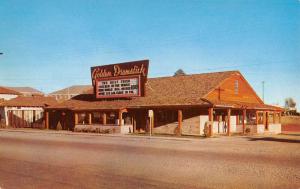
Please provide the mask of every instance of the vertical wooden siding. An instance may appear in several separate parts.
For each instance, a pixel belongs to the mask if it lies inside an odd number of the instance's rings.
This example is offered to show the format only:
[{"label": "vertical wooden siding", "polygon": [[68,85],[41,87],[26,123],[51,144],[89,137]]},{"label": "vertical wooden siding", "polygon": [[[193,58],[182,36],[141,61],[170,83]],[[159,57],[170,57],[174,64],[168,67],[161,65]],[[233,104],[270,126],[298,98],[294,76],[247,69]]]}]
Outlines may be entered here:
[{"label": "vertical wooden siding", "polygon": [[[206,99],[214,101],[219,101],[232,102],[236,102],[257,103],[263,103],[260,98],[259,98],[255,92],[247,82],[241,75],[237,74],[233,75],[229,78],[223,81],[219,87],[209,93],[206,97]],[[238,81],[238,92],[236,95],[235,90],[235,81]]]}]

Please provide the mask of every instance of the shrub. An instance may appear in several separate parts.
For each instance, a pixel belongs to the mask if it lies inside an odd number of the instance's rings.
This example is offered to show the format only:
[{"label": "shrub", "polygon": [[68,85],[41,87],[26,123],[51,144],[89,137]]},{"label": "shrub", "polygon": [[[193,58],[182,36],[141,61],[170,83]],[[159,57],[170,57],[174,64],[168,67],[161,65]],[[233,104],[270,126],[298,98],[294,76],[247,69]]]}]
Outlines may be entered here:
[{"label": "shrub", "polygon": [[60,122],[58,122],[56,129],[58,130],[62,130],[62,126]]},{"label": "shrub", "polygon": [[251,130],[248,126],[245,130],[245,133],[249,134]]}]

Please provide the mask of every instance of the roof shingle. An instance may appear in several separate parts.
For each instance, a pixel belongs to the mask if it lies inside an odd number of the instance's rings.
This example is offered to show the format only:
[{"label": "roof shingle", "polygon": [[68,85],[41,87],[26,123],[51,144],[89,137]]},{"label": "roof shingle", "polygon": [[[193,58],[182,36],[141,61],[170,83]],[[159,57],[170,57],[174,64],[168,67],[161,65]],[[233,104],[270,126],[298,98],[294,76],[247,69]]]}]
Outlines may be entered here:
[{"label": "roof shingle", "polygon": [[57,108],[77,110],[109,109],[115,109],[141,107],[169,106],[184,105],[202,105],[208,103],[200,98],[205,95],[215,87],[222,81],[237,71],[229,71],[225,72],[220,72],[200,74],[188,75],[172,77],[149,78],[146,84],[146,92],[145,97],[136,97],[128,99],[108,100],[102,100],[96,99],[94,94],[92,88],[86,91],[85,94],[80,95],[62,103],[49,107],[50,108]]},{"label": "roof shingle", "polygon": [[88,90],[92,89],[92,86],[90,85],[73,85],[75,86],[71,86],[57,91],[55,91],[49,94],[50,96],[55,95],[70,94],[81,94]]},{"label": "roof shingle", "polygon": [[51,105],[55,105],[57,102],[53,97],[35,96],[26,97],[24,96],[19,96],[19,97],[6,101],[0,104],[0,106],[4,107],[8,106],[9,107],[46,107]]},{"label": "roof shingle", "polygon": [[20,93],[14,90],[4,87],[1,87],[0,85],[0,94],[7,94],[16,95],[20,95]]},{"label": "roof shingle", "polygon": [[24,95],[31,95],[29,96],[36,95],[44,95],[44,93],[38,90],[31,87],[7,87],[7,88],[18,92]]}]

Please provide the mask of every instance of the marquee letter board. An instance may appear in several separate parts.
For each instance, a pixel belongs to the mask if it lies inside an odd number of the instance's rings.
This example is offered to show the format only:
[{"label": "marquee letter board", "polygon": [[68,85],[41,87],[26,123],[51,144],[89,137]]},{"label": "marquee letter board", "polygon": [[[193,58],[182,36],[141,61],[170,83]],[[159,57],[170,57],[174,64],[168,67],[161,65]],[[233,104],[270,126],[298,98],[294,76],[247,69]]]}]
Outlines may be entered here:
[{"label": "marquee letter board", "polygon": [[124,98],[140,96],[145,96],[145,84],[147,80],[148,68],[149,64],[149,60],[141,60],[137,61],[121,63],[108,65],[92,67],[91,70],[91,76],[95,94],[97,98]]}]

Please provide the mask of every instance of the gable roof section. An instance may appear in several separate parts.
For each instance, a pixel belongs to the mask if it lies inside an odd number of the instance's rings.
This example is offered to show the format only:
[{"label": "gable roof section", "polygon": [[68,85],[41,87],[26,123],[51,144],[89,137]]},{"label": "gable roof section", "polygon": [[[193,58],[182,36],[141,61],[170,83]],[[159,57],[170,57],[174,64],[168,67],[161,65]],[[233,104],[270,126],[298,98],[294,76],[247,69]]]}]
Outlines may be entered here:
[{"label": "gable roof section", "polygon": [[82,94],[64,102],[48,108],[55,109],[55,108],[59,109],[85,110],[102,109],[120,109],[124,108],[147,107],[176,106],[181,105],[179,106],[187,105],[185,106],[194,105],[207,105],[208,103],[200,98],[206,94],[215,87],[223,80],[230,76],[231,74],[237,71],[228,71],[226,72],[220,72],[188,75],[172,77],[149,78],[146,84],[146,92],[145,97],[135,97],[131,99],[107,100],[102,100],[96,99],[93,93],[93,89],[91,88]]},{"label": "gable roof section", "polygon": [[7,88],[18,92],[25,95],[27,94],[34,95],[44,95],[44,93],[34,88],[30,87],[7,87]]},{"label": "gable roof section", "polygon": [[[86,90],[81,94],[61,103],[58,103],[53,106],[47,107],[50,109],[67,109],[80,111],[81,110],[115,110],[127,108],[151,108],[160,107],[183,106],[207,106],[241,108],[271,110],[280,110],[282,109],[262,103],[231,102],[219,101],[210,101],[205,98],[208,94],[222,84],[227,79],[236,74],[243,75],[238,71],[226,71],[224,72],[219,72],[189,75],[153,78],[149,78],[146,84],[146,92],[145,97],[135,97],[128,99],[106,99],[101,100],[95,98],[92,86],[88,86]],[[247,83],[250,87],[254,91],[248,82]]]},{"label": "gable roof section", "polygon": [[165,106],[188,105],[203,105],[208,103],[200,99],[210,91],[214,89],[217,85],[236,71],[227,71],[225,72],[219,72],[199,74],[187,75],[178,76],[174,77],[165,77],[149,79],[146,85],[146,93],[145,97],[139,97],[134,99],[130,106],[136,106],[140,107],[147,106]]},{"label": "gable roof section", "polygon": [[69,87],[56,91],[55,91],[49,94],[50,96],[53,95],[57,95],[72,94],[81,94],[88,90],[91,90],[92,88],[92,86],[90,85],[74,85]]},{"label": "gable roof section", "polygon": [[7,94],[16,95],[20,95],[20,93],[14,90],[4,87],[0,86],[0,94]]},{"label": "gable roof section", "polygon": [[44,107],[56,104],[57,102],[53,97],[35,96],[26,97],[24,96],[19,96],[19,97],[6,101],[0,104],[1,107]]},{"label": "gable roof section", "polygon": [[[239,76],[242,81],[246,84],[249,90],[251,90],[252,94],[253,94],[260,104],[264,104],[264,103],[260,98],[252,87],[242,74],[238,71],[231,75]],[[218,88],[222,86],[227,80],[231,78],[232,77],[229,77],[227,78],[222,81],[214,88],[202,97],[202,98],[207,100],[210,101],[207,97],[212,93]]]}]

